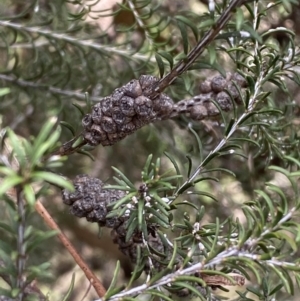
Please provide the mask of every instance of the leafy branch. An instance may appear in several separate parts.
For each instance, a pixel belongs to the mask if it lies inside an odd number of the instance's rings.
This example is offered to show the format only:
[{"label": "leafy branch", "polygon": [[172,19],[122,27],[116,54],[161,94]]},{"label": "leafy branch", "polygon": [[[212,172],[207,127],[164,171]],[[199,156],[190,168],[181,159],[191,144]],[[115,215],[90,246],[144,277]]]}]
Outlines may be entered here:
[{"label": "leafy branch", "polygon": [[182,60],[166,75],[153,87],[150,88],[148,94],[150,98],[156,98],[157,94],[165,90],[167,86],[168,86],[180,75],[187,71],[195,61],[207,47],[215,38],[220,31],[224,28],[228,21],[229,21],[233,11],[242,4],[243,0],[232,0],[216,22],[213,26],[213,28],[206,33],[197,44],[190,52],[187,56],[186,59]]}]

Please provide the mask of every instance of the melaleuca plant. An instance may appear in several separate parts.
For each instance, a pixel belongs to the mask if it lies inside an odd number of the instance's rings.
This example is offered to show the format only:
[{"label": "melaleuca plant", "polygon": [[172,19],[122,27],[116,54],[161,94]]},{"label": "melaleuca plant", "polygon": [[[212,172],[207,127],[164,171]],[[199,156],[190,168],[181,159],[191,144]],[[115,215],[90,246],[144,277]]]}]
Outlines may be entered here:
[{"label": "melaleuca plant", "polygon": [[[90,300],[131,300],[139,298],[172,300],[184,297],[196,297],[202,300],[292,300],[300,283],[298,256],[299,238],[299,130],[298,67],[299,61],[297,12],[300,8],[297,1],[282,0],[273,2],[240,0],[222,1],[159,1],[137,0],[113,1],[29,1],[25,3],[11,0],[0,4],[0,65],[1,131],[0,243],[0,300],[47,300],[56,277],[48,278],[50,271],[59,278],[60,274],[48,263],[57,260],[63,266],[59,251],[43,256],[44,240],[58,237],[85,275],[90,284],[87,296],[82,285],[74,285],[73,277],[68,288],[57,293],[60,298],[74,298],[79,294]],[[122,251],[114,254],[112,245],[101,257],[112,256],[114,262],[93,272],[72,245],[54,222],[53,218],[73,233],[75,242],[88,246],[98,234],[91,231],[94,222],[101,230],[99,241],[111,241]],[[126,274],[124,261],[132,262],[127,276],[122,278],[122,271]],[[48,231],[38,226],[44,221],[53,231]],[[90,245],[88,254],[97,253]],[[87,223],[74,217],[86,218]]]}]

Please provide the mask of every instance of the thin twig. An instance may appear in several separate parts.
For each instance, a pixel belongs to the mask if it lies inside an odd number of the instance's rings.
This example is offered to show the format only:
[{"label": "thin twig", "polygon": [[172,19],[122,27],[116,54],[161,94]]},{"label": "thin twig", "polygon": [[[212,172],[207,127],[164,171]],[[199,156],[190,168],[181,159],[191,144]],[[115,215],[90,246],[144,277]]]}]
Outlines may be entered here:
[{"label": "thin twig", "polygon": [[150,61],[154,62],[156,61],[154,57],[150,57],[146,55],[143,55],[139,53],[134,53],[134,50],[131,51],[123,48],[117,47],[112,47],[105,45],[100,44],[91,39],[87,40],[80,38],[72,37],[72,36],[61,33],[54,32],[50,30],[44,29],[41,27],[33,27],[25,26],[22,24],[14,23],[10,21],[0,21],[0,26],[12,28],[17,30],[24,31],[45,36],[52,39],[64,41],[71,44],[79,46],[83,46],[89,48],[99,51],[105,52],[110,55],[114,54],[126,57],[126,58],[130,58],[133,60],[139,60],[147,62]]},{"label": "thin twig", "polygon": [[[0,79],[4,80],[5,81],[10,82],[19,86],[24,87],[36,88],[42,91],[48,91],[54,94],[62,95],[70,97],[74,97],[80,100],[84,100],[87,98],[86,97],[85,93],[70,90],[66,90],[47,85],[47,84],[36,83],[31,81],[28,81],[11,76],[3,74],[0,74]],[[89,99],[94,102],[98,102],[102,100],[104,98],[100,97],[96,97],[90,96]]]},{"label": "thin twig", "polygon": [[82,133],[80,133],[69,141],[65,143],[57,149],[52,153],[45,158],[46,159],[52,156],[57,155],[62,156],[69,155],[75,152],[88,143],[84,141],[83,141],[79,143],[80,144],[74,146],[74,144],[82,135]]},{"label": "thin twig", "polygon": [[94,288],[100,298],[101,298],[105,295],[106,291],[103,285],[91,270],[78,253],[72,244],[68,239],[63,233],[46,209],[42,204],[40,201],[37,201],[35,205],[36,210],[44,220],[49,227],[54,230],[58,231],[58,237],[62,243],[74,259],[75,261],[84,273],[86,277]]},{"label": "thin twig", "polygon": [[18,301],[22,301],[24,299],[25,277],[24,273],[26,261],[26,255],[24,238],[25,232],[25,214],[24,201],[22,198],[21,193],[22,195],[22,191],[19,186],[18,188],[17,186],[16,192],[17,200],[18,220],[18,224],[17,247],[18,254],[17,259],[17,274],[18,272],[17,281],[17,288],[19,288],[19,290]]},{"label": "thin twig", "polygon": [[148,90],[146,94],[152,99],[157,97],[157,95],[161,92],[173,82],[178,76],[182,74],[189,69],[189,68],[210,43],[212,42],[217,35],[225,26],[229,20],[232,14],[233,10],[242,4],[244,0],[232,0],[226,10],[222,14],[214,25],[203,37],[195,47],[191,50],[186,59],[182,60],[165,76],[157,83],[155,87]]},{"label": "thin twig", "polygon": [[142,18],[137,10],[133,1],[129,0],[127,0],[127,2],[135,18],[135,19],[139,26],[144,32],[145,36],[151,47],[152,48],[154,44],[154,42],[151,36],[151,34],[148,30]]},{"label": "thin twig", "polygon": [[176,197],[177,196],[183,192],[186,186],[193,182],[195,179],[199,174],[203,168],[205,163],[206,163],[209,158],[217,153],[228,143],[229,139],[233,136],[247,116],[254,110],[260,92],[266,75],[264,72],[261,72],[256,82],[254,87],[254,91],[253,95],[249,100],[248,106],[245,111],[233,124],[230,130],[227,134],[219,143],[206,157],[197,167],[194,172],[192,172],[188,179],[179,187],[175,193]]}]

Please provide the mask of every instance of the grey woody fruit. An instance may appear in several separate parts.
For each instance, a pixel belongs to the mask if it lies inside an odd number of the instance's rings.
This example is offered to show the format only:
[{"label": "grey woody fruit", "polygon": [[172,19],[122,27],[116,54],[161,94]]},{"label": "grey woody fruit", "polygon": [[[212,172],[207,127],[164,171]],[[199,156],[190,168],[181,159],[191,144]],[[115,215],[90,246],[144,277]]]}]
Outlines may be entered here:
[{"label": "grey woody fruit", "polygon": [[[84,174],[76,176],[73,183],[75,189],[74,193],[67,190],[62,190],[62,198],[64,203],[70,206],[70,213],[80,218],[84,217],[90,222],[96,222],[102,227],[112,228],[112,235],[114,243],[118,244],[120,250],[129,257],[132,262],[136,263],[137,257],[137,246],[144,244],[142,233],[136,229],[132,234],[129,240],[127,237],[127,225],[130,214],[124,214],[123,216],[111,217],[112,218],[107,217],[108,213],[112,210],[110,205],[126,195],[124,191],[113,189],[104,189],[102,181]],[[148,225],[148,233],[147,244],[153,249],[162,254],[167,254],[164,256],[171,256],[171,249],[166,250],[166,248],[157,234],[157,225],[151,224]],[[159,270],[163,267],[159,262],[159,257],[153,254],[149,254],[155,267]],[[149,272],[149,265],[147,262],[144,268],[146,272]],[[146,194],[148,187],[144,184],[143,188]]]},{"label": "grey woody fruit", "polygon": [[141,75],[138,80],[134,79],[125,85],[114,90],[112,94],[106,97],[100,102],[93,106],[92,112],[86,115],[82,121],[83,129],[83,137],[88,144],[95,146],[99,144],[106,146],[112,145],[129,135],[133,133],[143,126],[155,121],[167,119],[179,116],[181,114],[187,114],[191,119],[200,120],[210,116],[214,116],[219,114],[218,110],[211,100],[216,101],[222,110],[227,111],[231,110],[233,106],[232,100],[241,104],[241,96],[237,86],[241,89],[246,86],[246,81],[242,76],[237,73],[227,73],[225,77],[218,75],[201,83],[200,88],[201,94],[196,96],[191,99],[179,101],[176,105],[168,95],[161,93],[154,99],[150,99],[146,95],[158,81],[156,77],[149,75]]},{"label": "grey woody fruit", "polygon": [[70,206],[70,213],[80,218],[84,217],[91,222],[97,222],[101,226],[105,226],[113,228],[114,224],[119,224],[118,218],[108,219],[106,217],[109,211],[110,211],[109,206],[112,202],[116,201],[124,196],[126,194],[120,190],[113,190],[103,189],[103,182],[99,179],[90,177],[84,174],[85,175],[78,175],[73,181],[75,192],[70,192],[67,190],[62,190],[62,198],[64,203]]}]

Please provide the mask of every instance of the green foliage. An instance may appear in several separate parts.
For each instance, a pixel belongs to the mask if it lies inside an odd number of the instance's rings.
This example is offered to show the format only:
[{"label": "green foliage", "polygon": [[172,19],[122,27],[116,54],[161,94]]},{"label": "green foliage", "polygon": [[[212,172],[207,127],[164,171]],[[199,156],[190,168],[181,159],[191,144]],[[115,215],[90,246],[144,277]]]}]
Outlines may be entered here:
[{"label": "green foliage", "polygon": [[[224,296],[231,300],[247,301],[252,300],[296,300],[300,284],[299,247],[300,243],[299,210],[300,205],[299,190],[300,163],[299,144],[299,64],[300,60],[298,28],[285,28],[287,20],[295,18],[293,11],[300,10],[298,1],[207,1],[172,1],[126,0],[107,8],[102,7],[103,1],[30,1],[24,2],[9,0],[0,4],[0,120],[1,124],[0,191],[0,295],[16,300],[47,299],[39,289],[34,294],[29,288],[36,281],[51,286],[49,262],[58,255],[53,253],[40,258],[36,255],[45,248],[45,241],[56,235],[57,231],[47,231],[40,227],[35,206],[38,199],[43,199],[58,217],[63,208],[51,200],[60,198],[60,189],[73,190],[70,179],[82,172],[100,174],[103,182],[112,177],[115,184],[105,184],[104,189],[125,190],[124,197],[109,204],[106,218],[126,219],[124,241],[129,244],[138,237],[142,241],[135,242],[135,264],[126,280],[122,278],[122,264],[116,259],[114,275],[106,276],[110,285],[102,300],[136,300],[140,295],[167,300],[193,295],[201,300],[221,300]],[[191,120],[190,116],[178,115],[174,121],[166,120],[144,127],[115,146],[94,148],[86,144],[81,136],[83,115],[91,112],[93,105],[132,79],[144,74],[155,75],[167,81],[165,93],[176,102],[199,95],[198,83],[218,73],[225,77],[228,71],[242,75],[246,81],[246,88],[233,81],[234,90],[225,89],[232,102],[227,112],[217,100],[210,100],[220,116],[209,116],[205,121]],[[72,291],[77,289],[73,277],[68,290],[60,294],[59,299],[73,300]],[[162,243],[162,250],[155,249],[147,240],[152,235]],[[228,293],[227,286],[237,285],[235,297]],[[78,153],[63,156],[66,146]],[[230,5],[237,6],[231,12]],[[168,81],[170,74],[176,76]]]}]

